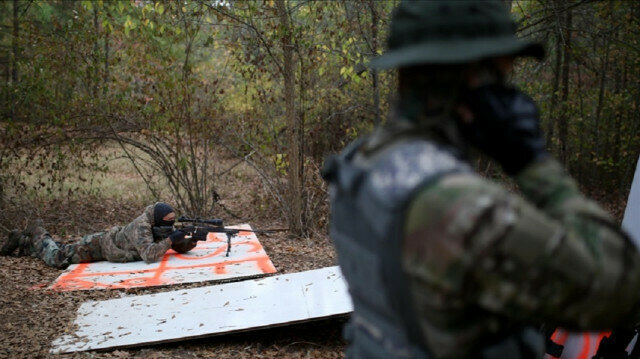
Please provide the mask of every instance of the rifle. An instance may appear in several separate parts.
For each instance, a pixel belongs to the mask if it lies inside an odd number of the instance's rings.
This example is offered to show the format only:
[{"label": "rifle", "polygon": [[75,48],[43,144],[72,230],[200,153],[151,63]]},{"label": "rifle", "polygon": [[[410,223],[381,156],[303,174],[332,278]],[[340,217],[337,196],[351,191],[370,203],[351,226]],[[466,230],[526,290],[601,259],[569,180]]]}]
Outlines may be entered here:
[{"label": "rifle", "polygon": [[272,233],[278,231],[283,231],[286,229],[255,230],[239,229],[225,228],[222,219],[210,219],[192,218],[181,216],[176,221],[176,229],[184,232],[194,240],[199,241],[206,241],[209,233],[225,233],[227,238],[227,246],[226,257],[228,257],[231,249],[231,238],[238,235],[239,232],[268,233]]}]

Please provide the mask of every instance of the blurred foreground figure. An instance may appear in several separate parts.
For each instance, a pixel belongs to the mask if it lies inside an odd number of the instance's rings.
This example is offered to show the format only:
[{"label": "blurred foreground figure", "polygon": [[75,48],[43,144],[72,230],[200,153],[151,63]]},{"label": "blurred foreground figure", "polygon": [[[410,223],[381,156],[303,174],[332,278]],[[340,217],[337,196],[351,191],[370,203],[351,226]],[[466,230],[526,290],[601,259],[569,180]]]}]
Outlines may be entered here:
[{"label": "blurred foreground figure", "polygon": [[[349,145],[340,155],[327,160],[323,173],[331,188],[331,234],[354,304],[354,313],[345,330],[348,358],[543,358],[546,338],[539,328],[560,326],[573,330],[597,330],[633,327],[640,319],[640,254],[630,240],[600,207],[580,194],[575,184],[558,162],[546,153],[536,106],[528,96],[504,82],[515,56],[543,57],[542,47],[515,38],[515,26],[501,2],[479,1],[403,1],[393,14],[387,53],[371,62],[373,68],[398,68],[398,99],[391,119],[374,133]],[[510,192],[506,188],[474,173],[467,157],[470,146],[495,159],[519,186],[521,196]]]},{"label": "blurred foreground figure", "polygon": [[106,232],[100,232],[84,236],[78,243],[64,244],[53,240],[51,236],[45,229],[41,220],[33,221],[23,232],[13,231],[4,241],[0,240],[0,255],[9,255],[17,249],[20,255],[29,255],[40,258],[48,265],[59,268],[65,268],[71,264],[108,260],[112,262],[129,262],[143,260],[148,263],[156,262],[161,259],[170,247],[180,253],[185,253],[196,246],[196,241],[185,237],[185,233],[179,230],[173,230],[175,219],[175,212],[171,206],[162,202],[148,206],[141,215],[124,227],[114,227]]}]

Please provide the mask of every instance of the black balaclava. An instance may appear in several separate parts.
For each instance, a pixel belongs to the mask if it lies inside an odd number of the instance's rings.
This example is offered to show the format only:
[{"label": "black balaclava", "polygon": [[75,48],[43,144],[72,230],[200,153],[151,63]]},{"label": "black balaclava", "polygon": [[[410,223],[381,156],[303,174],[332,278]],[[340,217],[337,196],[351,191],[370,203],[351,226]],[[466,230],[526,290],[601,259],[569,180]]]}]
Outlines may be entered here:
[{"label": "black balaclava", "polygon": [[154,226],[173,226],[175,221],[167,221],[162,219],[168,214],[174,212],[174,210],[169,204],[162,202],[157,202],[154,207]]}]

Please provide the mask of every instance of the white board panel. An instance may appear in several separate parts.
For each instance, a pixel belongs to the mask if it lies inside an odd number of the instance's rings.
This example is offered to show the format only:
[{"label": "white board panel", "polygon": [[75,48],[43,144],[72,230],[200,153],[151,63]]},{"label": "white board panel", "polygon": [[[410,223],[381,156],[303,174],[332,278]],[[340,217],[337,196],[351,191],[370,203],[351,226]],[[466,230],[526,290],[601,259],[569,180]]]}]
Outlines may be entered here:
[{"label": "white board panel", "polygon": [[[222,233],[210,233],[205,241],[200,241],[194,249],[184,254],[179,254],[170,249],[159,262],[148,264],[142,261],[125,263],[114,263],[105,261],[70,265],[49,288],[62,291],[160,286],[182,283],[187,283],[209,281],[220,281],[240,278],[255,277],[270,273],[275,273],[276,270],[254,232],[240,231],[237,236],[232,237],[230,254],[227,258],[227,236]],[[248,223],[228,228],[251,229]]]},{"label": "white board panel", "polygon": [[638,247],[640,248],[640,158],[639,160],[636,169],[626,207],[624,216],[622,226],[631,236]]},{"label": "white board panel", "polygon": [[353,310],[351,300],[338,266],[302,272],[280,275],[266,278],[148,295],[127,297],[103,301],[92,301],[81,304],[76,319],[77,331],[72,335],[65,335],[53,341],[51,353],[60,353],[131,346],[180,340],[287,324],[347,314]]}]

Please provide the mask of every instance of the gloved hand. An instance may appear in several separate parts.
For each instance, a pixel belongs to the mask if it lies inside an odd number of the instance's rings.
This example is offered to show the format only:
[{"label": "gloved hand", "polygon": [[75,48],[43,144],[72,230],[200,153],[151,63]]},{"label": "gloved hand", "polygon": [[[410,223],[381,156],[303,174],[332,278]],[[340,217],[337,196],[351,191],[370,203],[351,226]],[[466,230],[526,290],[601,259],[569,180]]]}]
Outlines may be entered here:
[{"label": "gloved hand", "polygon": [[461,108],[466,110],[466,116],[462,114],[459,120],[459,125],[462,135],[473,145],[499,162],[507,174],[515,175],[531,163],[548,155],[545,146],[545,142],[539,126],[540,119],[537,107],[529,96],[514,88],[494,84],[481,86],[464,92],[460,100]]},{"label": "gloved hand", "polygon": [[196,247],[197,243],[197,241],[192,239],[193,238],[184,238],[180,239],[179,239],[172,241],[171,245],[171,249],[172,249],[176,252],[181,254],[189,252],[191,250]]},{"label": "gloved hand", "polygon": [[168,237],[170,238],[172,243],[177,242],[175,241],[180,241],[185,239],[186,233],[180,230],[176,230]]},{"label": "gloved hand", "polygon": [[165,239],[171,235],[175,230],[172,226],[153,226],[152,228],[153,238],[154,236],[154,241],[159,241]]}]

